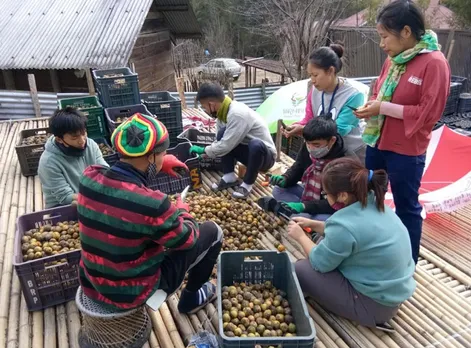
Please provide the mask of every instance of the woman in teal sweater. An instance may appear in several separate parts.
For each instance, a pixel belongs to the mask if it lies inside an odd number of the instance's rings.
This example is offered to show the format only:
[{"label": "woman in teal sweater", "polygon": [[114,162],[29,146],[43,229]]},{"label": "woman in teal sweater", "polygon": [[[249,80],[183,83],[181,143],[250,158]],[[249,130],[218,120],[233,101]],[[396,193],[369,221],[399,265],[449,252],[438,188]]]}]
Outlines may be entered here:
[{"label": "woman in teal sweater", "polygon": [[[413,277],[415,265],[411,255],[411,246],[406,227],[392,210],[383,204],[388,180],[385,170],[370,171],[363,167],[358,161],[348,158],[342,158],[330,162],[324,169],[322,182],[329,204],[337,211],[325,222],[316,221],[303,218],[296,218],[289,224],[289,235],[301,244],[308,258],[297,262],[295,266],[297,276],[303,291],[328,310],[365,326],[375,328],[390,329],[386,322],[396,314],[401,304],[412,296],[416,286]],[[324,239],[316,246],[304,232],[302,227],[309,227],[316,232],[324,235]]]}]

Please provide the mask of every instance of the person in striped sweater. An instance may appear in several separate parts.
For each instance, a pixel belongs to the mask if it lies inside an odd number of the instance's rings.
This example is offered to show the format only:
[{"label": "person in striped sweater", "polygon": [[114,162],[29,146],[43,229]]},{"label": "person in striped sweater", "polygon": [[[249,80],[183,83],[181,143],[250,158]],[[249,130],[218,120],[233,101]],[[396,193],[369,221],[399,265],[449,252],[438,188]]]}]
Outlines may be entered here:
[{"label": "person in striped sweater", "polygon": [[81,177],[78,198],[78,216],[82,249],[80,265],[80,282],[84,292],[89,298],[116,311],[133,309],[142,305],[159,289],[170,295],[180,288],[187,273],[189,278],[186,287],[182,292],[178,308],[181,313],[194,313],[215,298],[216,287],[208,281],[222,246],[222,230],[216,223],[209,222],[199,225],[188,212],[189,206],[178,199],[174,205],[167,195],[159,191],[153,191],[147,187],[146,174],[149,166],[155,166],[156,171],[176,175],[174,169],[185,165],[165,152],[169,145],[169,134],[164,125],[154,118],[136,113],[112,133],[112,142],[121,159],[110,168],[98,165],[88,167]]}]

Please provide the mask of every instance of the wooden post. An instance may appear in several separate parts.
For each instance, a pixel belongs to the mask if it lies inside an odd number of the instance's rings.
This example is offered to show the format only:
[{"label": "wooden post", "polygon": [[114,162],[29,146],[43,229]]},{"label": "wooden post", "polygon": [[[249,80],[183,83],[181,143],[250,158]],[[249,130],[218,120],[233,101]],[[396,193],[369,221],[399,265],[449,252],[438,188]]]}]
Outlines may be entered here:
[{"label": "wooden post", "polygon": [[284,85],[285,77],[282,73],[281,78],[281,85]]},{"label": "wooden post", "polygon": [[249,84],[249,68],[246,64],[245,69],[245,87],[248,88]]},{"label": "wooden post", "polygon": [[86,76],[89,93],[91,95],[95,95],[95,89],[93,81],[93,78],[91,73],[91,69],[87,68],[85,69],[86,73]]},{"label": "wooden post", "polygon": [[253,83],[255,86],[257,83],[256,78],[257,68],[254,68]]},{"label": "wooden post", "polygon": [[3,70],[2,72],[5,83],[6,89],[9,90],[15,90],[15,83],[13,73],[11,70]]},{"label": "wooden post", "polygon": [[183,109],[186,109],[187,107],[186,101],[184,93],[184,79],[183,77],[179,77],[178,79],[177,77],[177,89],[181,100],[181,104]]},{"label": "wooden post", "polygon": [[267,99],[266,90],[266,81],[267,80],[263,79],[262,84],[262,97],[264,101]]},{"label": "wooden post", "polygon": [[281,159],[281,152],[282,138],[282,134],[281,130],[282,126],[281,124],[282,120],[278,120],[277,127],[276,137],[276,141],[275,142],[277,155],[276,160],[278,163]]},{"label": "wooden post", "polygon": [[232,99],[234,100],[234,94],[233,87],[234,89],[233,79],[231,76],[229,79],[228,92],[228,96]]},{"label": "wooden post", "polygon": [[450,60],[454,46],[455,42],[455,40],[454,38],[451,42],[450,47],[447,54],[447,60],[450,61]]},{"label": "wooden post", "polygon": [[33,107],[35,112],[35,117],[41,117],[41,113],[39,100],[36,83],[34,74],[28,74],[28,81],[30,89],[31,98],[33,103]]},{"label": "wooden post", "polygon": [[49,70],[51,80],[52,84],[53,90],[55,93],[59,93],[60,91],[60,85],[58,77],[57,70],[51,69],[53,70]]}]

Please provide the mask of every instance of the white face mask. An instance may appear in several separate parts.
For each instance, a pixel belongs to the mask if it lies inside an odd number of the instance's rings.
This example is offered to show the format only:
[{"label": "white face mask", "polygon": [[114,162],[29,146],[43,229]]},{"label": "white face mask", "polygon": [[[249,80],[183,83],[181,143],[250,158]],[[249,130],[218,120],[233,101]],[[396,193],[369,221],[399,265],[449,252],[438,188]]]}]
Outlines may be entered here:
[{"label": "white face mask", "polygon": [[311,149],[308,148],[308,150],[311,156],[317,159],[323,158],[324,157],[328,154],[330,150],[328,146],[325,146],[323,147]]}]

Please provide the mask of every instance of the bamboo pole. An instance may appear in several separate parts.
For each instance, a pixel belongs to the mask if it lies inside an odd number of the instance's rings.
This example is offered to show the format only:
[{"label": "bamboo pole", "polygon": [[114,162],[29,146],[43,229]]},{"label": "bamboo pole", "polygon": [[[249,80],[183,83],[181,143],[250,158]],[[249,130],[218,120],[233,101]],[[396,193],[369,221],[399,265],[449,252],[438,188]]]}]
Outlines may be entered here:
[{"label": "bamboo pole", "polygon": [[151,334],[148,342],[150,347],[151,348],[161,348],[161,347],[158,340],[156,335],[154,331],[151,331]]},{"label": "bamboo pole", "polygon": [[162,318],[162,317],[159,311],[154,311],[148,308],[148,310],[147,311],[152,322],[154,331],[156,332],[156,335],[159,341],[160,346],[163,348],[172,348],[173,344]]},{"label": "bamboo pole", "polygon": [[[11,292],[10,299],[10,305],[8,317],[7,348],[16,348],[18,344],[18,333],[20,301],[21,292],[19,280],[16,274],[12,274]],[[19,187],[19,194],[17,215],[24,215],[26,208],[26,195],[27,191],[26,188],[27,182],[26,178],[20,175],[19,165],[17,167],[17,171],[16,175],[20,182]],[[7,241],[7,248],[10,243],[13,251],[15,230],[14,228],[12,235],[13,237],[11,242]]]},{"label": "bamboo pole", "polygon": [[79,348],[78,342],[78,338],[79,332],[81,325],[80,315],[77,307],[74,301],[70,301],[65,304],[68,322],[68,328],[69,348]]},{"label": "bamboo pole", "polygon": [[166,327],[171,338],[175,348],[185,348],[185,346],[179,334],[175,323],[173,319],[169,309],[167,303],[163,303],[159,310]]},{"label": "bamboo pole", "polygon": [[167,298],[167,303],[178,328],[184,343],[188,344],[194,332],[194,331],[188,318],[180,313],[179,312],[177,307],[178,305],[178,297],[174,294]]},{"label": "bamboo pole", "polygon": [[322,331],[328,338],[328,339],[332,341],[333,345],[340,348],[348,348],[347,344],[342,340],[339,336],[327,323],[313,308],[310,304],[306,304],[310,315],[313,319],[317,325],[316,326],[316,332]]},{"label": "bamboo pole", "polygon": [[421,247],[421,255],[429,261],[431,262],[441,269],[442,271],[456,279],[462,284],[466,286],[471,286],[471,277],[467,275],[455,267],[448,263],[444,260],[439,258],[435,255],[431,253],[427,248]]},{"label": "bamboo pole", "polygon": [[61,348],[68,348],[69,346],[67,331],[67,318],[65,306],[62,304],[57,306],[56,307],[57,333],[58,343],[58,347]]},{"label": "bamboo pole", "polygon": [[56,312],[54,307],[52,307],[44,310],[44,347],[47,347],[56,348],[57,337],[56,336],[57,331],[56,322]]}]

